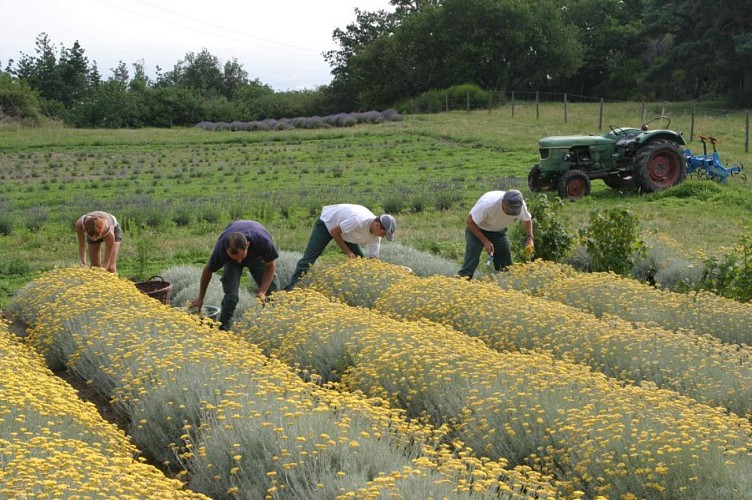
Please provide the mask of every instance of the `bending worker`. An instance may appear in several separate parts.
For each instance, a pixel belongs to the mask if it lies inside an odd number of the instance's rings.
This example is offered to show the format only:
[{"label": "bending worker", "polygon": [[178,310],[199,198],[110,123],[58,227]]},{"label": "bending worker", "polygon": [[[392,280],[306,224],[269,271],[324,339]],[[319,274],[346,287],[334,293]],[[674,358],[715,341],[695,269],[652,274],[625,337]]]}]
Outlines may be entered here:
[{"label": "bending worker", "polygon": [[290,282],[285,289],[289,291],[317,260],[333,238],[347,258],[365,257],[360,245],[367,245],[370,258],[379,258],[381,236],[392,242],[396,228],[396,222],[393,216],[386,214],[376,216],[364,206],[352,204],[337,204],[323,207],[320,217],[316,220],[303,257],[298,262]]},{"label": "bending worker", "polygon": [[237,220],[229,224],[218,238],[208,262],[202,270],[199,288],[199,296],[190,303],[189,307],[201,310],[208,285],[214,272],[224,268],[221,280],[224,293],[219,317],[220,329],[228,330],[232,323],[232,318],[239,300],[239,287],[243,269],[248,268],[252,277],[258,286],[256,296],[263,301],[270,294],[279,289],[279,282],[276,273],[276,261],[278,257],[278,251],[272,237],[260,223],[248,220]]},{"label": "bending worker", "polygon": [[507,191],[491,191],[482,195],[471,210],[466,220],[466,247],[463,265],[458,274],[471,279],[478,265],[480,255],[483,249],[492,258],[495,271],[504,269],[512,264],[512,256],[507,231],[508,226],[516,220],[522,221],[527,236],[526,244],[531,250],[534,246],[533,225],[532,218],[527,208],[520,191],[515,190]]},{"label": "bending worker", "polygon": [[[117,260],[122,237],[122,230],[116,218],[111,214],[101,211],[93,211],[82,216],[75,222],[75,228],[78,238],[80,263],[82,267],[87,267],[86,250],[87,243],[91,267],[102,267],[113,274],[117,272]],[[101,243],[105,243],[104,260],[101,265]]]}]

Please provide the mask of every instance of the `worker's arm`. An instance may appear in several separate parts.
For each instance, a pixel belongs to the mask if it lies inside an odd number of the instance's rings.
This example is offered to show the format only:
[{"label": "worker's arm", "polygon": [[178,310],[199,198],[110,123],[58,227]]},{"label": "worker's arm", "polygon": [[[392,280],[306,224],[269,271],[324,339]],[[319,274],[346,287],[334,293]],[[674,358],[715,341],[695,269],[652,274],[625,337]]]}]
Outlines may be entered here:
[{"label": "worker's arm", "polygon": [[256,295],[262,302],[265,298],[268,290],[273,280],[276,269],[276,259],[265,263],[265,267],[261,282],[258,289]]},{"label": "worker's arm", "polygon": [[77,235],[79,247],[79,252],[80,264],[83,268],[87,266],[86,251],[86,243],[83,222],[83,218],[79,218],[75,224],[75,228]]},{"label": "worker's arm", "polygon": [[105,249],[104,262],[104,266],[106,270],[110,272],[114,272],[114,263],[112,260],[115,241],[114,229],[110,226],[108,233],[104,237]]},{"label": "worker's arm", "polygon": [[491,256],[494,252],[494,246],[492,242],[484,235],[482,231],[477,225],[474,221],[471,215],[468,215],[466,221],[467,226],[470,230],[482,243],[486,252]]},{"label": "worker's arm", "polygon": [[534,241],[533,224],[532,220],[526,220],[528,221],[523,221],[523,225],[527,236],[526,239],[526,246],[530,245],[534,246]]},{"label": "worker's arm", "polygon": [[345,255],[350,258],[358,257],[347,245],[342,236],[342,228],[338,225],[330,231],[331,235]]},{"label": "worker's arm", "polygon": [[200,311],[202,308],[207,288],[211,280],[212,273],[209,269],[208,264],[203,268],[200,279],[199,292],[198,297],[191,302],[189,306],[191,308],[199,308]]}]

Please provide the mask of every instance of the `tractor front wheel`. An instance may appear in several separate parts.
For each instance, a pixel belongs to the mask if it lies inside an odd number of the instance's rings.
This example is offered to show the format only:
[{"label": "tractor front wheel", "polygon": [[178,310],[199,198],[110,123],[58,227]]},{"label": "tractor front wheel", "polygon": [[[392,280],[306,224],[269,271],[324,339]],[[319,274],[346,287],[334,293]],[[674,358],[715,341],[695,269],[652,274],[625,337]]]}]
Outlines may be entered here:
[{"label": "tractor front wheel", "polygon": [[563,174],[558,183],[557,191],[560,197],[574,201],[590,194],[591,182],[587,175],[582,170],[569,170]]},{"label": "tractor front wheel", "polygon": [[676,142],[668,140],[655,140],[643,146],[635,155],[634,162],[636,183],[643,192],[655,192],[678,184],[685,180],[687,173],[686,158],[681,148]]},{"label": "tractor front wheel", "polygon": [[529,173],[528,178],[528,187],[533,192],[537,192],[552,191],[556,189],[556,179],[545,179],[540,165],[536,164]]},{"label": "tractor front wheel", "polygon": [[539,165],[535,165],[531,170],[528,176],[528,185],[529,189],[533,192],[542,192],[543,190],[542,173]]}]

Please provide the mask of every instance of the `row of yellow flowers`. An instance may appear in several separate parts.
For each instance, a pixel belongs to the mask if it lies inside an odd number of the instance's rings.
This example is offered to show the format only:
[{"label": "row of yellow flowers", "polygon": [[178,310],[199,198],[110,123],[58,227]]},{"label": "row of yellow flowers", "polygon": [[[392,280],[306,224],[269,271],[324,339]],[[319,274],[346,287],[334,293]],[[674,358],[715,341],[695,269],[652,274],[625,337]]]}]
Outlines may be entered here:
[{"label": "row of yellow flowers", "polygon": [[[450,425],[450,436],[491,459],[506,458],[515,464],[527,464],[544,474],[555,474],[563,495],[583,491],[589,496],[603,495],[615,498],[750,498],[750,426],[746,420],[698,403],[672,392],[651,387],[627,386],[581,365],[556,360],[546,353],[501,353],[488,348],[483,342],[441,325],[423,320],[413,322],[391,319],[382,312],[332,302],[310,289],[277,295],[262,311],[248,311],[237,327],[240,334],[300,370],[305,377],[340,382],[350,389],[383,398],[406,409],[412,418],[427,417],[437,425]],[[390,273],[389,265],[358,259],[327,271],[328,284],[341,292],[355,290],[362,294],[372,276],[377,282]],[[423,280],[423,287],[413,289],[415,294],[425,293],[433,284]],[[452,297],[438,303],[439,307],[457,298]]]},{"label": "row of yellow flowers", "polygon": [[147,455],[180,469],[190,488],[216,498],[374,498],[395,495],[405,498],[452,497],[496,498],[551,497],[555,491],[546,478],[528,468],[508,469],[503,461],[481,460],[462,450],[458,453],[445,443],[445,429],[406,420],[402,411],[390,409],[384,401],[331,390],[301,380],[287,365],[263,355],[256,346],[139,293],[132,283],[97,270],[70,268],[47,273],[20,291],[10,311],[30,325],[28,343],[40,351],[52,365],[66,366],[108,397],[131,420],[128,433]]},{"label": "row of yellow flowers", "polygon": [[694,293],[679,293],[655,288],[635,280],[609,273],[584,273],[575,271],[571,266],[540,260],[531,263],[513,265],[508,271],[497,275],[498,282],[503,288],[525,291],[587,311],[598,316],[615,315],[625,320],[653,324],[672,330],[691,330],[698,334],[704,334],[716,337],[727,343],[752,345],[752,304],[742,303],[707,292]]},{"label": "row of yellow flowers", "polygon": [[[715,337],[684,331],[675,332],[642,323],[634,324],[614,316],[597,317],[557,302],[511,290],[503,290],[491,282],[470,281],[443,276],[417,277],[387,263],[355,261],[315,271],[307,278],[310,286],[330,296],[335,296],[350,304],[368,306],[387,314],[407,319],[425,318],[447,325],[479,339],[498,351],[542,349],[558,358],[584,364],[611,377],[636,383],[652,382],[663,388],[674,390],[708,405],[725,407],[739,415],[752,417],[752,346],[725,344]],[[556,288],[556,273],[544,274],[551,269],[538,266],[539,272],[531,271],[536,276],[543,276],[552,290]],[[601,299],[584,287],[579,293],[597,302]],[[372,276],[380,285],[371,287]]]},{"label": "row of yellow flowers", "polygon": [[37,354],[21,343],[9,330],[7,324],[0,322],[0,498],[43,498],[92,497],[103,496],[111,498],[207,498],[202,495],[182,490],[184,484],[177,480],[167,479],[162,472],[136,458],[140,453],[123,432],[103,420],[93,405],[80,400],[72,388],[52,373]]}]

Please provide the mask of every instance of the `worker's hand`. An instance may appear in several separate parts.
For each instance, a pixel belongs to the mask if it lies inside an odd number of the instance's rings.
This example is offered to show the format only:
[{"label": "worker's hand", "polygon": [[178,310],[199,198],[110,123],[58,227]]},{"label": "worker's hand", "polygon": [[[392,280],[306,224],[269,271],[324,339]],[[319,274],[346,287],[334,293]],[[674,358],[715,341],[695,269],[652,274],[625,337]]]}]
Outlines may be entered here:
[{"label": "worker's hand", "polygon": [[532,237],[528,237],[526,241],[526,245],[524,249],[525,256],[527,260],[531,260],[532,255],[534,251],[535,246],[534,245],[534,240]]},{"label": "worker's hand", "polygon": [[189,305],[189,309],[196,308],[200,311],[202,310],[203,302],[203,300],[199,298],[195,298]]},{"label": "worker's hand", "polygon": [[488,241],[487,243],[484,243],[484,248],[485,250],[488,255],[493,255],[495,250],[494,246],[492,242]]},{"label": "worker's hand", "polygon": [[531,259],[534,249],[534,245],[530,243],[529,244],[525,246],[524,251],[526,259],[529,260]]},{"label": "worker's hand", "polygon": [[355,253],[351,252],[347,254],[347,256],[348,258],[353,259],[358,257]]},{"label": "worker's hand", "polygon": [[256,294],[256,296],[262,303],[267,301],[268,299],[265,292],[259,291]]}]

